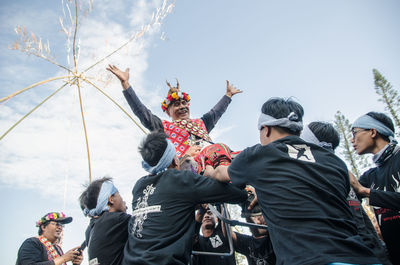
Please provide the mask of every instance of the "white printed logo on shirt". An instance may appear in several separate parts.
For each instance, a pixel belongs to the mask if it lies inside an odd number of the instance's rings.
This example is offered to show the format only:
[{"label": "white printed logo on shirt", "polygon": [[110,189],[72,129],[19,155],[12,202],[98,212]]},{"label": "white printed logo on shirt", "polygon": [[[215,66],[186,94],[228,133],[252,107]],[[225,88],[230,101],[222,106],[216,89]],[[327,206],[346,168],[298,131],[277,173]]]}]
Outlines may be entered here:
[{"label": "white printed logo on shirt", "polygon": [[101,264],[99,263],[97,258],[98,257],[94,258],[89,261],[89,265],[97,265]]},{"label": "white printed logo on shirt", "polygon": [[213,247],[213,248],[217,248],[222,245],[223,245],[223,243],[221,239],[217,234],[216,236],[212,237],[209,238],[210,241]]},{"label": "white printed logo on shirt", "polygon": [[286,144],[288,149],[288,155],[292,158],[304,161],[311,162],[315,163],[315,159],[311,151],[311,148],[305,144],[298,144],[290,145]]},{"label": "white printed logo on shirt", "polygon": [[156,188],[151,184],[146,187],[143,191],[144,196],[138,198],[136,207],[132,214],[132,218],[136,218],[135,219],[131,232],[132,233],[134,233],[137,237],[141,238],[142,236],[141,232],[143,231],[143,224],[146,219],[147,219],[147,213],[161,212],[161,205],[156,205],[150,206],[148,205],[148,201],[149,195],[153,194]]}]

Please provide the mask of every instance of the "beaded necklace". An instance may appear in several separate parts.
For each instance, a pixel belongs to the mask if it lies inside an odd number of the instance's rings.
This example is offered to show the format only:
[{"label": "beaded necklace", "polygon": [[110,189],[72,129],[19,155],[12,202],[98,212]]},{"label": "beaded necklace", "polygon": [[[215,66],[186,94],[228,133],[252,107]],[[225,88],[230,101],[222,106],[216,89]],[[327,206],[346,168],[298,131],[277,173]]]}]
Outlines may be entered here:
[{"label": "beaded necklace", "polygon": [[[41,243],[45,246],[49,260],[53,260],[60,256],[59,252],[60,253],[62,253],[61,249],[56,245],[53,245],[47,238],[43,236],[39,236],[38,238]],[[67,263],[61,263],[64,265]]]}]

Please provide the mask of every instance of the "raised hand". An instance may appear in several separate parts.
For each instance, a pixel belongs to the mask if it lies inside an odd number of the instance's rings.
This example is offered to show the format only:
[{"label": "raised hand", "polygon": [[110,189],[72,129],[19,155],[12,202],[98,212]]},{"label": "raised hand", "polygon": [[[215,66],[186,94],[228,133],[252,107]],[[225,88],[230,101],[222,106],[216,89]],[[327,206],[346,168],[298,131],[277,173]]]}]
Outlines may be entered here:
[{"label": "raised hand", "polygon": [[106,69],[114,74],[121,82],[122,86],[124,90],[128,89],[130,87],[129,80],[129,68],[128,68],[124,71],[120,70],[119,68],[114,65],[109,65]]},{"label": "raised hand", "polygon": [[228,80],[226,80],[227,82],[226,96],[230,97],[231,99],[232,97],[232,96],[238,93],[242,93],[243,91],[239,89],[237,89],[234,85],[230,84]]}]

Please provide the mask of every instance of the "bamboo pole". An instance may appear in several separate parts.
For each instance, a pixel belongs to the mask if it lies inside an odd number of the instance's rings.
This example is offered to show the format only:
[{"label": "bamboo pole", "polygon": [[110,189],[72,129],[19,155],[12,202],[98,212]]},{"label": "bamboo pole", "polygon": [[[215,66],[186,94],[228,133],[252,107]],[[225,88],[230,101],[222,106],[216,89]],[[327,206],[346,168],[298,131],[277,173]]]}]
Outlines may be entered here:
[{"label": "bamboo pole", "polygon": [[59,77],[55,77],[44,80],[31,85],[13,93],[7,96],[0,99],[0,103],[7,100],[32,88],[46,83],[52,81],[60,79],[62,79],[70,77],[71,76],[61,76]]}]

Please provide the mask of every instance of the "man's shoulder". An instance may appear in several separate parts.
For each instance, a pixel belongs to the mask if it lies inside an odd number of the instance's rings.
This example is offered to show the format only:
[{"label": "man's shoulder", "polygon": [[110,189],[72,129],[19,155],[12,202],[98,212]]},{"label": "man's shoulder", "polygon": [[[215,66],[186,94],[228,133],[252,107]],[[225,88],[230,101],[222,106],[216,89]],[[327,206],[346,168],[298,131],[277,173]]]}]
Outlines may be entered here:
[{"label": "man's shoulder", "polygon": [[165,177],[181,179],[182,176],[189,176],[194,177],[198,175],[188,170],[179,170],[172,168],[164,172],[162,176],[160,177]]},{"label": "man's shoulder", "polygon": [[368,170],[361,174],[360,178],[364,179],[369,178],[373,175],[375,175],[378,168],[377,167],[373,167],[369,169]]},{"label": "man's shoulder", "polygon": [[258,153],[262,151],[263,147],[263,146],[259,144],[255,144],[255,145],[248,147],[241,151],[237,156],[238,157],[240,156],[242,158],[247,158],[257,154]]},{"label": "man's shoulder", "polygon": [[147,186],[153,184],[153,186],[164,186],[169,183],[173,184],[174,186],[182,184],[185,185],[194,180],[193,179],[199,176],[198,175],[186,170],[169,169],[157,175],[148,175],[141,178],[137,181],[134,187],[133,191],[134,193],[137,191],[141,192],[142,189]]},{"label": "man's shoulder", "polygon": [[194,173],[188,170],[169,169],[160,177],[164,180],[161,182],[165,182],[172,183],[176,186],[182,185],[185,186],[192,184],[195,180],[199,178],[203,178],[203,176]]},{"label": "man's shoulder", "polygon": [[39,239],[36,237],[31,237],[26,239],[25,239],[23,243],[21,244],[20,251],[24,249],[40,248],[41,247],[41,243]]},{"label": "man's shoulder", "polygon": [[124,212],[105,212],[99,219],[99,221],[103,219],[104,220],[112,220],[116,222],[123,221],[130,218],[131,216],[128,214]]},{"label": "man's shoulder", "polygon": [[38,237],[29,237],[31,238],[27,238],[23,243],[23,244],[27,243],[25,244],[40,244],[40,241]]}]

